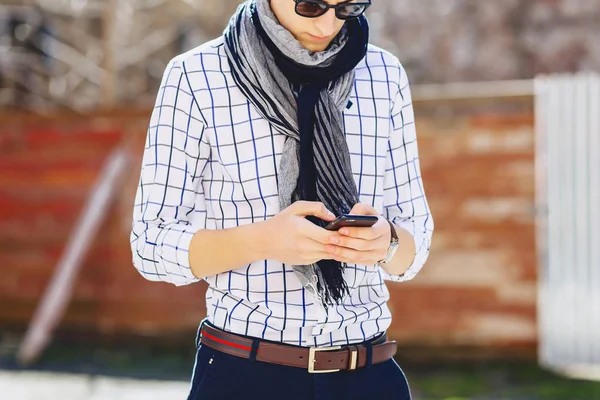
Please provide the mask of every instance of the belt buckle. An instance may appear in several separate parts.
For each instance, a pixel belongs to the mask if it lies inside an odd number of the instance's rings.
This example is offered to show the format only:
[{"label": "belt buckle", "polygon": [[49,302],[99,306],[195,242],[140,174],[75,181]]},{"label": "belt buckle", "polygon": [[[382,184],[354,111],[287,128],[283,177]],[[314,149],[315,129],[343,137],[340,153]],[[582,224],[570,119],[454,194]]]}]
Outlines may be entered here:
[{"label": "belt buckle", "polygon": [[319,373],[328,373],[337,372],[341,369],[325,370],[315,370],[316,356],[316,352],[322,352],[340,350],[342,349],[342,346],[333,346],[335,347],[319,348],[313,347],[309,348],[308,372],[312,374]]}]

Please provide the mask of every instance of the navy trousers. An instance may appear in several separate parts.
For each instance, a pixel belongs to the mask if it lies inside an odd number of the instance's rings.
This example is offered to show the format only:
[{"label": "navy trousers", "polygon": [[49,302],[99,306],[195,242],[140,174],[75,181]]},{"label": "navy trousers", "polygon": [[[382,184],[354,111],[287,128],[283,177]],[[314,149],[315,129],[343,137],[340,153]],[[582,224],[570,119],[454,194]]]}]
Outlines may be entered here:
[{"label": "navy trousers", "polygon": [[409,385],[403,372],[394,359],[356,370],[321,374],[311,374],[304,369],[248,360],[211,349],[205,345],[199,344],[196,357],[188,400],[236,399],[279,400],[328,400],[332,399],[411,400]]}]

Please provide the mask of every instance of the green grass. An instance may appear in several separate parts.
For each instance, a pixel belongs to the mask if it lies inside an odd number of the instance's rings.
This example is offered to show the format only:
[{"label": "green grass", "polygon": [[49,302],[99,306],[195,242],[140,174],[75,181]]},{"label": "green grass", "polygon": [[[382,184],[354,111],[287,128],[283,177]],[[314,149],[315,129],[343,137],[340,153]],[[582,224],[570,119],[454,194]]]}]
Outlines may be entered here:
[{"label": "green grass", "polygon": [[541,368],[537,364],[530,362],[511,363],[504,361],[490,361],[484,363],[480,362],[476,364],[467,362],[448,364],[441,366],[417,366],[405,365],[404,369],[408,376],[415,399],[466,400],[500,399],[515,400],[600,400],[600,382],[594,382],[571,379],[557,375]]}]

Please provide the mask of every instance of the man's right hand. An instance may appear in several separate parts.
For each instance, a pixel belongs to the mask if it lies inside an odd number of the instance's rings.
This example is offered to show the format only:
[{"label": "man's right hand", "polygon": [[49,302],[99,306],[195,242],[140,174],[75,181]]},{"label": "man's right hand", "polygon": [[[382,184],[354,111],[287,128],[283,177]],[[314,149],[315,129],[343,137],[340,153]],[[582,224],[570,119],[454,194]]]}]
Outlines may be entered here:
[{"label": "man's right hand", "polygon": [[309,265],[324,259],[332,259],[332,255],[325,250],[331,236],[340,235],[336,232],[329,231],[316,225],[305,218],[307,216],[314,216],[328,222],[335,220],[336,216],[332,213],[320,202],[297,201],[290,206],[273,217],[264,222],[263,227],[264,236],[262,241],[264,245],[266,258],[292,265]]}]

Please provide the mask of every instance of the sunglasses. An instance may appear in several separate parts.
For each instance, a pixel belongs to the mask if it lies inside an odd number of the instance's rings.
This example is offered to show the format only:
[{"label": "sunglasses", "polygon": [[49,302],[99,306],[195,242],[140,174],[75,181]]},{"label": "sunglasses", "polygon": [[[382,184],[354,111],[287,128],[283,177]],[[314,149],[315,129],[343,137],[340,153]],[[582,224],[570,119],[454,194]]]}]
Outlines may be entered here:
[{"label": "sunglasses", "polygon": [[323,15],[333,8],[335,11],[336,17],[341,20],[348,20],[361,16],[371,4],[371,1],[366,2],[348,3],[343,3],[335,5],[332,5],[320,0],[294,0],[296,4],[295,10],[298,15],[309,18],[316,18]]}]

